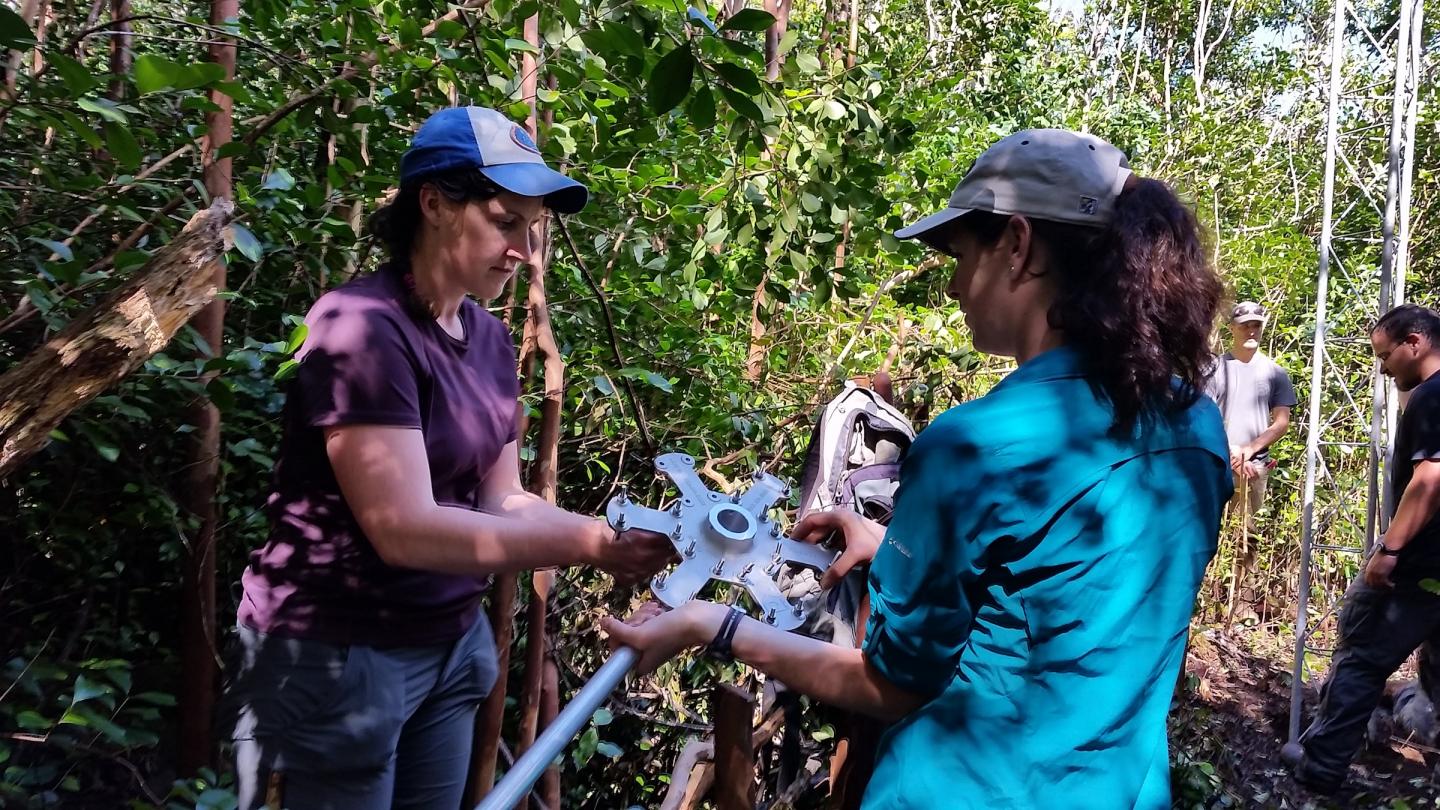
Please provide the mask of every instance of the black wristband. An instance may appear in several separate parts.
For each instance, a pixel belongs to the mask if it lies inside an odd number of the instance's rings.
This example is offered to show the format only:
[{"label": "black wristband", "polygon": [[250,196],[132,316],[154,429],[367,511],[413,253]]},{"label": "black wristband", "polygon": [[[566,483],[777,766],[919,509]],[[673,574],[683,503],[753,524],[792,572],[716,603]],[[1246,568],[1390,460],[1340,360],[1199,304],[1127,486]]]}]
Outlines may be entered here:
[{"label": "black wristband", "polygon": [[733,637],[744,614],[740,609],[732,607],[726,614],[716,635],[707,648],[707,653],[712,657],[723,662],[729,662],[734,660],[732,646]]},{"label": "black wristband", "polygon": [[1384,556],[1397,557],[1401,554],[1401,549],[1392,549],[1386,546],[1382,543],[1378,547],[1376,552]]}]

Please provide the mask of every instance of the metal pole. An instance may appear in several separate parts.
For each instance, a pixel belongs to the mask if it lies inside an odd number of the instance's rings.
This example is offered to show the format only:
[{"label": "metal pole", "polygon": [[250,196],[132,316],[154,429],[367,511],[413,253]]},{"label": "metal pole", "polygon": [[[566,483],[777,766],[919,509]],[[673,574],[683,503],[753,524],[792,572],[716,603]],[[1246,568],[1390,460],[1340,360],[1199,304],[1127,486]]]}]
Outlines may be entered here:
[{"label": "metal pole", "polygon": [[[1412,67],[1409,56],[1412,17],[1415,0],[1401,0],[1395,49],[1394,90],[1387,153],[1387,176],[1386,195],[1381,227],[1382,249],[1380,264],[1378,316],[1393,307],[1395,271],[1399,246],[1396,231],[1397,210],[1400,206],[1402,182],[1405,114],[1408,110],[1407,86]],[[1372,361],[1372,410],[1368,466],[1366,523],[1363,548],[1369,550],[1379,532],[1385,531],[1388,521],[1380,480],[1382,467],[1388,471],[1387,439],[1390,434],[1392,408],[1389,384],[1378,363]]]},{"label": "metal pole", "polygon": [[1345,0],[1334,0],[1324,185],[1322,231],[1320,237],[1315,316],[1315,329],[1312,352],[1309,411],[1307,421],[1306,473],[1302,501],[1302,540],[1298,590],[1298,605],[1289,730],[1289,740],[1294,741],[1299,737],[1304,659],[1307,633],[1311,553],[1314,525],[1314,499],[1318,461],[1325,336],[1326,332],[1327,302],[1332,235],[1335,167],[1338,147],[1339,107],[1345,27]]},{"label": "metal pole", "polygon": [[478,805],[474,810],[509,810],[530,794],[533,786],[553,760],[558,757],[590,719],[594,712],[617,687],[638,661],[638,653],[633,649],[623,646],[615,652],[536,740]]}]

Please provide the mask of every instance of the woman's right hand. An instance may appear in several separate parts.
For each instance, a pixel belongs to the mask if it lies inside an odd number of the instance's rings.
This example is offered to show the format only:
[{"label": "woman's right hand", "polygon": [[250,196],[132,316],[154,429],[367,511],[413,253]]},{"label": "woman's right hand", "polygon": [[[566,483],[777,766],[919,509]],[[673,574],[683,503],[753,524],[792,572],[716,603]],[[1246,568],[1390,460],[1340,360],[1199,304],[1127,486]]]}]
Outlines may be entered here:
[{"label": "woman's right hand", "polygon": [[811,543],[818,543],[839,532],[843,538],[844,550],[825,572],[821,582],[822,589],[828,589],[834,586],[857,565],[868,563],[874,558],[884,537],[885,527],[854,512],[840,508],[834,508],[826,511],[810,513],[797,524],[791,534],[795,539]]},{"label": "woman's right hand", "polygon": [[617,534],[604,520],[597,520],[590,544],[589,560],[591,564],[610,573],[622,584],[630,584],[647,579],[679,559],[671,539],[665,535],[640,529],[630,529]]}]

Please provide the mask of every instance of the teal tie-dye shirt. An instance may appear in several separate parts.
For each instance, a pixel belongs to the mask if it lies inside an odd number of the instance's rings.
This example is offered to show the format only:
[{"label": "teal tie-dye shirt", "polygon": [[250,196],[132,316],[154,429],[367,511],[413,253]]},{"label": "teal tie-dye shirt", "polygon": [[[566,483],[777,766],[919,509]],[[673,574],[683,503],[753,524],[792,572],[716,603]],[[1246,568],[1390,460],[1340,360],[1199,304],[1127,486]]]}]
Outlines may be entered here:
[{"label": "teal tie-dye shirt", "polygon": [[1226,439],[1217,407],[1204,396],[1180,412],[1158,417],[1122,437],[1111,432],[1113,411],[1082,376],[1077,353],[1063,347],[1030,359],[983,397],[947,411],[921,433],[904,463],[894,517],[870,571],[871,615],[865,643],[866,658],[890,681],[931,700],[886,732],[864,802],[866,810],[901,808],[1168,808],[1170,804],[1165,717],[1181,663],[1191,609],[1206,566],[1215,552],[1222,511],[1233,490]]}]

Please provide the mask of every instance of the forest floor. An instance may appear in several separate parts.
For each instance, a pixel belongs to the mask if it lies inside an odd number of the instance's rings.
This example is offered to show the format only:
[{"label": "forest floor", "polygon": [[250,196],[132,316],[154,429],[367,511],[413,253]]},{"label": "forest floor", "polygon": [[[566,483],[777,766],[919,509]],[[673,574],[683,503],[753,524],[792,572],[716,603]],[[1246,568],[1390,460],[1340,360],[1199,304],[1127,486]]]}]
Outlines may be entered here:
[{"label": "forest floor", "polygon": [[[1293,652],[1289,639],[1264,628],[1213,628],[1194,633],[1186,664],[1186,689],[1172,715],[1172,744],[1183,760],[1174,785],[1176,807],[1193,808],[1233,807],[1326,810],[1333,808],[1407,808],[1440,807],[1440,787],[1436,783],[1437,753],[1393,738],[1388,746],[1368,745],[1356,760],[1343,790],[1333,797],[1318,797],[1297,786],[1279,759],[1279,749],[1286,740],[1291,696],[1291,664]],[[1308,722],[1317,699],[1317,683],[1304,686],[1304,716]]]}]

